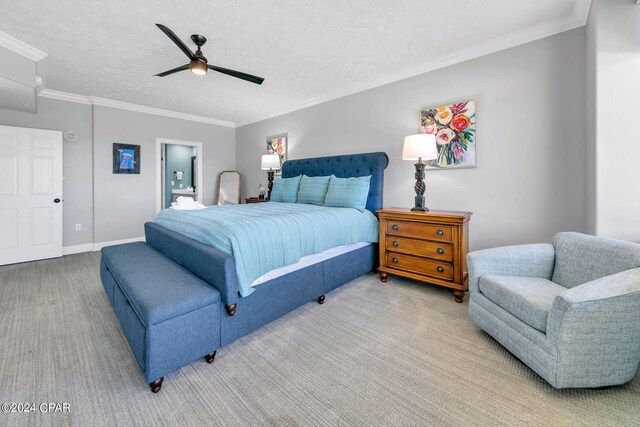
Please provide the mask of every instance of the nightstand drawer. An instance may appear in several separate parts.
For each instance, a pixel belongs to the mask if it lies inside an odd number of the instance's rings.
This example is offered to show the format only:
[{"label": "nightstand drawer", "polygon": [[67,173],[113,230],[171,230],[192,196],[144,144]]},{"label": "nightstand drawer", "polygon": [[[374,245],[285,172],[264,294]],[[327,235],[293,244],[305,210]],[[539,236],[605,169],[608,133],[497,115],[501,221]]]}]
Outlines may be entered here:
[{"label": "nightstand drawer", "polygon": [[453,270],[451,264],[444,262],[440,262],[418,257],[397,253],[388,252],[386,255],[386,266],[391,268],[403,270],[440,278],[446,280],[453,280]]},{"label": "nightstand drawer", "polygon": [[386,248],[387,250],[423,256],[435,259],[449,261],[453,261],[453,245],[449,244],[408,238],[396,236],[387,236],[386,241]]},{"label": "nightstand drawer", "polygon": [[406,221],[398,220],[386,220],[386,233],[392,235],[405,236],[420,239],[425,239],[446,242],[452,242],[452,227],[444,225],[430,224]]}]

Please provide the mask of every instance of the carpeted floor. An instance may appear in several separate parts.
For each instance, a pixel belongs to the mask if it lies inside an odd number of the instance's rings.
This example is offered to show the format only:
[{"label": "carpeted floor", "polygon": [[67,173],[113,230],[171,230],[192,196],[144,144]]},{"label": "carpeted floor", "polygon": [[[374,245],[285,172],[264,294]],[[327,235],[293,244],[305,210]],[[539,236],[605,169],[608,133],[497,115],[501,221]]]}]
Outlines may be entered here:
[{"label": "carpeted floor", "polygon": [[219,351],[212,366],[201,360],[167,376],[160,394],[152,394],[142,376],[100,284],[98,273],[99,253],[90,253],[0,268],[0,403],[69,403],[69,413],[0,413],[0,425],[292,425],[423,425],[454,426],[521,425],[554,426],[574,425],[615,426],[640,424],[640,379],[608,390],[555,390],[467,319],[467,304],[456,304],[447,290],[390,277],[388,284],[381,284],[374,273],[360,278],[329,294],[324,306],[313,302]]}]

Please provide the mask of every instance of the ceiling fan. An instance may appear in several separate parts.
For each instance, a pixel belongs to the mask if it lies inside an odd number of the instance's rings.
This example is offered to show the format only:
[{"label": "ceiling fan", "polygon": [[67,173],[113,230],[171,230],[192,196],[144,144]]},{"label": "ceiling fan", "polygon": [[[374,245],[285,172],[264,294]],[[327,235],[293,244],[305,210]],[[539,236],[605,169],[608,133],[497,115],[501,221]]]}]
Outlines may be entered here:
[{"label": "ceiling fan", "polygon": [[168,36],[185,54],[190,59],[190,63],[155,75],[156,76],[163,77],[177,72],[189,70],[193,73],[200,76],[206,75],[208,69],[248,81],[260,85],[264,82],[264,78],[245,73],[208,64],[207,58],[202,54],[201,47],[205,44],[207,40],[204,36],[196,34],[192,35],[191,40],[198,46],[195,54],[181,41],[171,29],[161,24],[155,25]]}]

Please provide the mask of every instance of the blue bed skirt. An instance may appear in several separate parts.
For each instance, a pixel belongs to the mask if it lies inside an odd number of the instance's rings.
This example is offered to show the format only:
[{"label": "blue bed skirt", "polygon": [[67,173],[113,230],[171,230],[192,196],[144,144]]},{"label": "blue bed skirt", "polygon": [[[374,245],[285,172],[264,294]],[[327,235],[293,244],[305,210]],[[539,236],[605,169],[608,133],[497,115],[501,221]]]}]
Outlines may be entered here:
[{"label": "blue bed skirt", "polygon": [[214,248],[167,229],[155,223],[146,223],[145,227],[146,241],[152,247],[212,286],[220,292],[223,304],[228,307],[236,304],[236,310],[233,316],[223,315],[221,321],[221,338],[219,343],[223,346],[243,336],[280,317],[296,308],[313,300],[356,278],[373,270],[377,264],[377,244],[372,244],[273,279],[256,286],[255,291],[247,297],[240,297],[237,292],[237,281],[233,257]]}]

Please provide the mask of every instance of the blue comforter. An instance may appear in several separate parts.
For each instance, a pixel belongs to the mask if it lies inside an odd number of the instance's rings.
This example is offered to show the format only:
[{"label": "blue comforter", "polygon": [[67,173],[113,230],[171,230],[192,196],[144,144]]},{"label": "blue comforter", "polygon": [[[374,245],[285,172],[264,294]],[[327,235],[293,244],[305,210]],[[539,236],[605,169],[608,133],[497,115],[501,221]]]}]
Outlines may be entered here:
[{"label": "blue comforter", "polygon": [[334,208],[306,204],[270,202],[257,204],[213,206],[202,210],[182,211],[167,209],[160,212],[155,221],[159,225],[216,248],[235,257],[240,294],[247,297],[253,290],[251,284],[254,280],[271,270],[295,263],[304,256],[320,252],[336,246],[365,242],[378,242],[379,224],[375,216],[367,210],[363,212],[350,208]]}]

